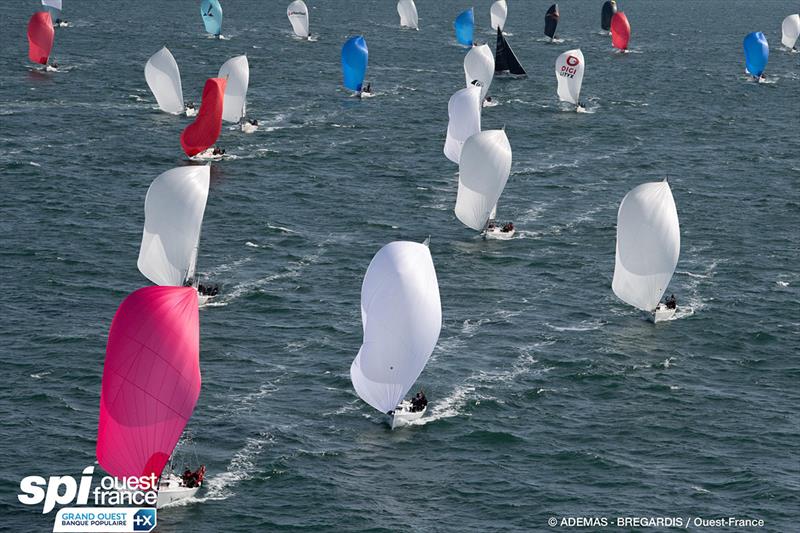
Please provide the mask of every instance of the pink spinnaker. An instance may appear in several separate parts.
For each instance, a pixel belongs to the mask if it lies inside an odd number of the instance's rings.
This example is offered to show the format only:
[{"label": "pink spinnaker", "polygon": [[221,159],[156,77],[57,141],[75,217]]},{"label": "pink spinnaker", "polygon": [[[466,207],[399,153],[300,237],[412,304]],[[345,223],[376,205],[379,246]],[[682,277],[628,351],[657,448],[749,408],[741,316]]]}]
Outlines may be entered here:
[{"label": "pink spinnaker", "polygon": [[178,441],[199,397],[201,378],[199,366],[199,318],[196,289],[189,287],[151,286],[132,292],[118,308],[109,332],[102,383],[96,452],[97,461],[108,473],[117,477],[128,476],[160,475]]}]

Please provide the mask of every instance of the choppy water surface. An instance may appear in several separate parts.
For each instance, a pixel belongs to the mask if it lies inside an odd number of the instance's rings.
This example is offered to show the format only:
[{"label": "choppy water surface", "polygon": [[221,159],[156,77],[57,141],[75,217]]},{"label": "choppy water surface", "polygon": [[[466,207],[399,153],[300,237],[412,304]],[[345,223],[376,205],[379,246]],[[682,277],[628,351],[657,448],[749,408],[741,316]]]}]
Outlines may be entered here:
[{"label": "choppy water surface", "polygon": [[[202,393],[189,427],[210,477],[197,503],[160,512],[158,531],[359,530],[387,531],[544,530],[549,516],[741,516],[765,519],[767,531],[792,531],[798,515],[798,378],[800,162],[798,158],[800,55],[780,50],[780,22],[797,5],[781,1],[624,2],[632,28],[632,54],[616,55],[598,29],[601,2],[560,2],[562,44],[546,44],[541,33],[547,2],[509,2],[508,39],[530,75],[526,80],[495,79],[490,92],[501,104],[483,112],[483,129],[505,127],[514,153],[512,174],[500,205],[500,218],[514,220],[520,236],[510,242],[483,242],[453,216],[458,169],[442,155],[449,96],[463,85],[463,49],[455,44],[451,21],[467,3],[418,1],[421,31],[400,31],[394,1],[310,2],[314,43],[293,40],[283,3],[225,0],[224,41],[206,38],[195,2],[93,2],[65,1],[71,27],[57,29],[55,55],[64,72],[45,74],[29,71],[24,28],[36,2],[8,2],[3,6],[0,69],[2,298],[3,377],[0,395],[3,525],[15,531],[49,530],[53,518],[16,502],[19,479],[27,475],[77,474],[92,461],[106,336],[114,311],[127,293],[148,283],[136,270],[145,191],[157,174],[184,163],[178,139],[189,119],[159,113],[142,75],[146,58],[166,43],[180,64],[186,100],[199,100],[203,82],[230,56],[247,53],[252,71],[248,110],[263,123],[254,136],[224,129],[220,142],[233,157],[214,165],[198,263],[201,274],[225,287],[218,304],[201,312]],[[440,341],[420,381],[432,403],[425,425],[393,432],[354,394],[348,368],[361,342],[359,286],[371,256],[386,242],[430,236],[445,318]],[[670,289],[683,307],[677,320],[654,327],[610,292],[618,201],[637,184],[669,177],[681,219],[681,259]],[[583,92],[591,114],[561,112],[555,98],[554,60],[564,49],[581,47],[587,63]],[[369,78],[378,97],[358,102],[340,88],[339,49],[347,35],[364,33],[370,49]],[[740,45],[746,32],[763,30],[772,46],[765,86],[746,81]],[[476,2],[477,37],[493,44],[487,0]]]}]

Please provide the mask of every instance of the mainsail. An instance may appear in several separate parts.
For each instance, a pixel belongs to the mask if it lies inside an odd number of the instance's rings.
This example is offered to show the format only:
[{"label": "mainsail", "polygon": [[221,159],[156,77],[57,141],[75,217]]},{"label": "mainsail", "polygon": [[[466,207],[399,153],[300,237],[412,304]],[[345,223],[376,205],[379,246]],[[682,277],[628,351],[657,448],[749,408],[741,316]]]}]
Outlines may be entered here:
[{"label": "mainsail", "polygon": [[444,148],[444,153],[449,160],[455,163],[459,163],[464,142],[474,134],[480,132],[481,124],[481,90],[476,86],[470,86],[454,93],[449,100],[448,109],[449,120]]},{"label": "mainsail", "polygon": [[52,8],[61,11],[62,9],[62,0],[42,0],[42,4],[43,6]]},{"label": "mainsail", "polygon": [[557,4],[553,4],[547,11],[545,17],[545,27],[544,32],[547,37],[554,39],[556,30],[560,17]]},{"label": "mainsail", "polygon": [[199,318],[196,289],[188,287],[146,287],[131,293],[118,308],[109,331],[102,381],[96,449],[97,462],[110,474],[117,477],[160,475],[175,447],[198,399],[201,385],[199,362]]},{"label": "mainsail", "polygon": [[397,4],[397,10],[400,17],[400,24],[402,27],[406,27],[414,29],[418,29],[418,14],[414,0],[399,0]]},{"label": "mainsail", "polygon": [[226,61],[219,70],[218,78],[227,79],[224,95],[222,119],[228,122],[238,123],[245,114],[246,98],[249,82],[249,65],[246,55],[240,55],[232,58]]},{"label": "mainsail", "polygon": [[611,31],[611,20],[614,14],[617,13],[617,6],[615,0],[608,0],[603,4],[601,14],[601,28],[606,31]]},{"label": "mainsail", "polygon": [[666,181],[647,183],[637,186],[624,197],[618,211],[615,267],[612,288],[617,297],[630,305],[647,312],[653,311],[660,301],[676,268],[680,250],[680,231],[677,211],[669,185]]},{"label": "mainsail", "polygon": [[585,64],[583,55],[580,49],[573,49],[562,53],[557,59],[555,65],[555,72],[558,84],[557,93],[561,101],[568,102],[577,105],[580,103],[580,94]]},{"label": "mainsail", "polygon": [[498,74],[506,72],[515,75],[526,75],[526,72],[520,63],[504,36],[501,30],[497,29],[497,39],[494,66],[494,72]]},{"label": "mainsail", "polygon": [[207,32],[213,35],[219,36],[221,33],[223,15],[222,8],[218,0],[202,0],[200,7],[201,14],[204,25]]},{"label": "mainsail", "polygon": [[490,9],[491,25],[492,29],[496,30],[498,29],[502,31],[504,27],[507,16],[507,4],[506,0],[497,0],[492,5]]},{"label": "mainsail", "polygon": [[180,167],[169,170],[158,176],[149,187],[145,200],[145,222],[137,265],[141,273],[155,284],[165,286],[181,286],[193,277],[202,223],[208,195],[210,178],[210,167],[206,165]]},{"label": "mainsail", "polygon": [[504,130],[487,130],[473,135],[464,143],[459,164],[459,182],[455,210],[456,217],[467,226],[480,232],[484,229],[491,213],[498,201],[509,177],[512,159],[511,148]]},{"label": "mainsail", "polygon": [[358,395],[367,403],[382,413],[394,410],[411,388],[423,370],[436,344],[441,328],[441,305],[437,277],[429,249],[423,244],[405,241],[397,241],[384,245],[373,258],[364,277],[361,293],[361,305],[363,329],[363,343],[351,366],[351,380]]},{"label": "mainsail", "polygon": [[293,28],[295,35],[302,38],[309,38],[309,18],[308,9],[303,0],[296,0],[291,2],[287,8],[287,16]]},{"label": "mainsail", "polygon": [[459,43],[465,46],[473,46],[474,20],[474,12],[473,8],[469,8],[469,9],[459,14],[455,20],[454,23],[456,38]]},{"label": "mainsail", "polygon": [[184,103],[180,73],[177,63],[168,48],[164,47],[151,56],[145,66],[145,76],[148,86],[155,97],[161,110],[173,114],[181,114],[184,110]]},{"label": "mainsail", "polygon": [[50,12],[35,12],[30,19],[28,24],[27,33],[29,45],[28,57],[33,62],[46,65],[53,46],[55,33]]},{"label": "mainsail", "polygon": [[203,91],[200,109],[193,123],[186,127],[181,134],[180,141],[184,152],[191,157],[213,146],[221,133],[222,121],[222,115],[226,82],[225,78],[211,78],[206,81]]},{"label": "mainsail", "polygon": [[626,50],[629,42],[631,30],[629,22],[624,12],[617,12],[612,16],[611,23],[612,45],[615,48],[622,50]]},{"label": "mainsail", "polygon": [[800,14],[793,14],[785,18],[782,23],[782,39],[781,41],[784,46],[790,49],[794,48],[798,38],[800,35]]},{"label": "mainsail", "polygon": [[363,36],[355,36],[348,39],[344,44],[342,48],[341,59],[343,74],[343,85],[347,88],[354,91],[361,91],[368,63],[368,50],[366,42]]},{"label": "mainsail", "polygon": [[481,101],[485,98],[493,79],[495,63],[494,59],[488,45],[484,44],[479,46],[473,46],[466,55],[464,61],[464,66],[466,86],[473,85],[476,80],[481,89]]},{"label": "mainsail", "polygon": [[765,36],[762,32],[752,32],[744,38],[743,44],[746,67],[748,72],[754,76],[758,77],[763,73],[767,64],[769,53],[769,48],[767,40]]}]

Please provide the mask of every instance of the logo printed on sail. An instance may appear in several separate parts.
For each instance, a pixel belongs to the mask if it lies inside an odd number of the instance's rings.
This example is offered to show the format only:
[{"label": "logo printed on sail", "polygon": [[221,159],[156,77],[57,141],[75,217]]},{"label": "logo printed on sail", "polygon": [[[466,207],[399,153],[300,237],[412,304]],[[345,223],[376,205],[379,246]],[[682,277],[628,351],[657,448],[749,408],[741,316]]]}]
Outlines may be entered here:
[{"label": "logo printed on sail", "polygon": [[576,57],[571,55],[567,57],[566,61],[569,66],[573,66],[573,67],[579,64],[580,60]]}]

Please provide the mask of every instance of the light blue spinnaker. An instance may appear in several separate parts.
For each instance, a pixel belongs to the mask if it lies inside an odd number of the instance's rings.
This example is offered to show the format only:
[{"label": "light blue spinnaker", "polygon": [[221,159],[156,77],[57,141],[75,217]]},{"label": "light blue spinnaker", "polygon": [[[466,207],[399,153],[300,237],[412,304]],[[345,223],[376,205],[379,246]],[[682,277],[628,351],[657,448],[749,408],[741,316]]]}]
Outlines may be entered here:
[{"label": "light blue spinnaker", "polygon": [[474,20],[474,12],[472,7],[457,16],[454,23],[456,38],[460,44],[467,46],[473,46]]},{"label": "light blue spinnaker", "polygon": [[759,77],[764,71],[768,60],[769,52],[769,47],[766,38],[762,32],[752,32],[745,37],[743,44],[746,65],[747,71],[755,77]]},{"label": "light blue spinnaker", "polygon": [[202,18],[206,31],[211,34],[218,36],[221,34],[222,21],[223,15],[222,8],[218,0],[202,0],[200,8]]},{"label": "light blue spinnaker", "polygon": [[363,36],[356,36],[349,39],[343,44],[341,58],[344,82],[344,86],[349,89],[355,91],[361,91],[368,63],[368,50],[366,42]]}]

